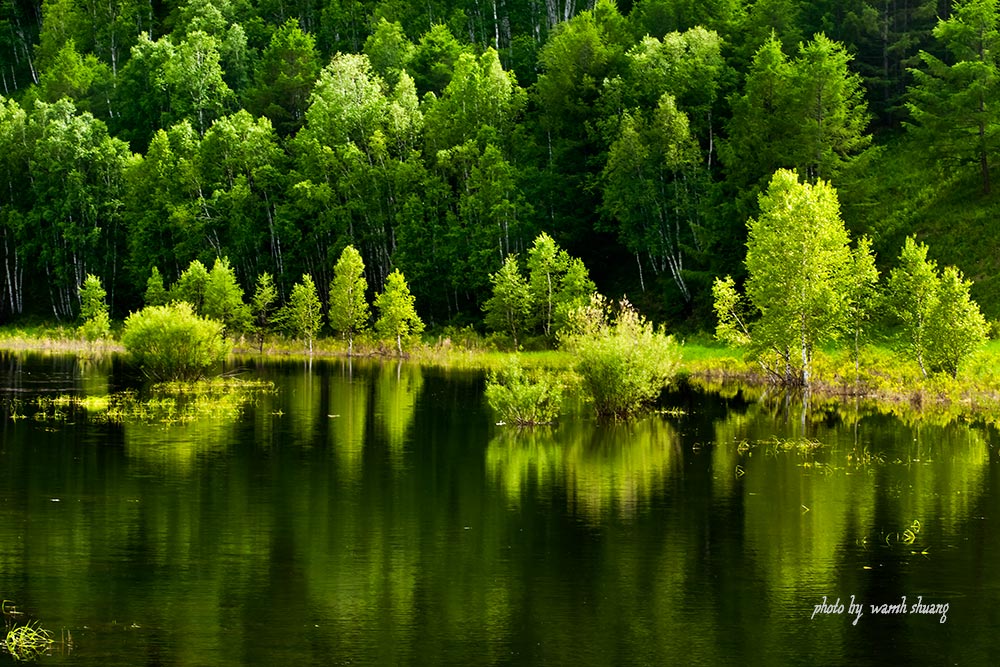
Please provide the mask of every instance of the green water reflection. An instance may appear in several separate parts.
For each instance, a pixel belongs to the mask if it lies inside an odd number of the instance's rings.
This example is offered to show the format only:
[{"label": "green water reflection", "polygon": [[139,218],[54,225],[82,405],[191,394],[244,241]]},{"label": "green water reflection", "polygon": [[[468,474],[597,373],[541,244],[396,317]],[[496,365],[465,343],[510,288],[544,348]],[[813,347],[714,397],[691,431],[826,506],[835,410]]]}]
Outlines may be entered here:
[{"label": "green water reflection", "polygon": [[[992,564],[1000,546],[995,430],[966,424],[926,425],[857,410],[845,420],[825,406],[802,412],[801,406],[679,390],[667,399],[686,413],[600,427],[582,414],[551,429],[527,431],[496,427],[481,398],[483,377],[394,363],[243,364],[245,372],[276,383],[277,393],[261,395],[232,416],[172,425],[94,423],[81,414],[56,424],[11,418],[12,409],[30,411],[32,395],[118,391],[133,381],[118,367],[63,359],[5,358],[0,483],[0,596],[14,601],[50,628],[72,630],[74,650],[42,659],[49,664],[121,665],[370,664],[826,664],[924,661],[975,664],[996,654],[1000,574]],[[861,618],[855,626],[846,615],[810,616],[823,596],[881,603],[923,597],[951,603],[947,623],[916,615]],[[783,449],[779,444],[806,439],[824,445],[814,450]]]}]

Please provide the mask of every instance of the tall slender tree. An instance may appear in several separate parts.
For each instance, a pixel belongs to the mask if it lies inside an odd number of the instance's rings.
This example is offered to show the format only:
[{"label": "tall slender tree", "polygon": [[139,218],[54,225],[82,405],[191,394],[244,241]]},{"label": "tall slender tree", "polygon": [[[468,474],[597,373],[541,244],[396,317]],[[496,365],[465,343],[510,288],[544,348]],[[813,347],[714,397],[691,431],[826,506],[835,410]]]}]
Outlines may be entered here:
[{"label": "tall slender tree", "polygon": [[385,339],[395,339],[397,354],[403,356],[403,341],[419,335],[424,330],[424,324],[415,310],[415,300],[410,291],[403,274],[397,270],[390,273],[386,281],[385,290],[376,296],[374,304],[379,314],[375,327],[379,334]]},{"label": "tall slender tree", "polygon": [[348,355],[353,357],[353,344],[355,336],[366,328],[369,316],[369,307],[366,295],[367,283],[364,273],[364,262],[359,252],[349,244],[342,252],[334,269],[334,276],[329,288],[329,308],[328,317],[331,328],[345,336],[348,341]]}]

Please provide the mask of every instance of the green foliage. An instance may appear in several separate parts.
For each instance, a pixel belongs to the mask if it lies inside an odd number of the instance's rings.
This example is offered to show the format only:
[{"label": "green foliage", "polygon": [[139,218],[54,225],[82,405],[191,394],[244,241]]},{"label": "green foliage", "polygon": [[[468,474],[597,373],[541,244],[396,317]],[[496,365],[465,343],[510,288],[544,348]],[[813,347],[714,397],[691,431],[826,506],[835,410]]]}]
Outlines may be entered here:
[{"label": "green foliage", "polygon": [[712,292],[713,296],[713,306],[717,320],[717,325],[715,335],[717,339],[731,345],[740,346],[746,346],[751,342],[750,325],[751,324],[743,298],[736,289],[735,282],[731,276],[727,276],[723,279],[716,278],[713,284]]},{"label": "green foliage", "polygon": [[250,304],[250,312],[252,320],[251,330],[258,345],[259,352],[263,351],[264,340],[272,323],[273,308],[278,296],[272,277],[269,273],[265,272],[258,277],[254,294]]},{"label": "green foliage", "polygon": [[1000,63],[1000,18],[995,0],[963,0],[955,2],[951,16],[940,19],[933,32],[935,38],[948,52],[950,63],[925,51],[920,52],[923,68],[910,70],[914,80],[907,107],[913,122],[907,128],[928,147],[927,157],[948,166],[971,164],[978,166],[983,193],[990,193],[990,157],[1000,145]]},{"label": "green foliage", "polygon": [[85,339],[91,342],[107,337],[110,333],[110,322],[106,297],[106,292],[103,287],[100,279],[92,274],[88,274],[79,291],[81,305],[80,316],[83,322],[79,330]]},{"label": "green foliage", "polygon": [[533,311],[532,324],[550,339],[554,337],[571,310],[585,305],[595,288],[587,273],[586,268],[580,260],[571,257],[544,231],[536,238],[528,252],[527,264],[529,273],[528,285]]},{"label": "green foliage", "polygon": [[[836,338],[843,328],[851,300],[852,262],[848,235],[840,216],[836,191],[826,182],[800,183],[796,173],[780,169],[775,174],[767,191],[760,198],[760,216],[749,221],[746,264],[748,275],[746,294],[754,308],[760,312],[760,318],[753,323],[751,340],[754,355],[785,383],[799,382],[808,388],[813,350],[819,345]],[[765,357],[770,354],[776,355],[781,368],[773,368]]]},{"label": "green foliage", "polygon": [[420,38],[409,59],[407,68],[411,73],[420,95],[430,92],[440,95],[445,89],[450,81],[456,62],[465,49],[446,25],[437,22],[425,33]]},{"label": "green foliage", "polygon": [[80,318],[84,320],[88,320],[92,319],[100,313],[107,313],[108,309],[106,301],[106,292],[100,279],[96,276],[92,274],[88,274],[85,279],[79,290],[80,306]]},{"label": "green foliage", "polygon": [[191,305],[195,313],[202,314],[205,302],[205,294],[209,276],[207,269],[197,258],[189,264],[188,268],[183,271],[176,282],[169,291],[171,301],[184,301]]},{"label": "green foliage", "polygon": [[147,279],[146,288],[144,295],[144,301],[146,306],[161,306],[166,304],[169,300],[168,293],[164,286],[163,280],[158,268],[154,265],[151,270],[149,278]]},{"label": "green foliage", "polygon": [[[730,273],[741,281],[742,231],[731,225],[754,215],[758,195],[777,168],[796,168],[803,180],[832,179],[843,197],[847,226],[870,234],[878,251],[895,250],[906,232],[932,239],[939,256],[978,279],[972,292],[992,318],[1000,301],[988,226],[997,208],[987,197],[964,206],[963,164],[976,164],[985,192],[997,146],[997,13],[995,0],[961,0],[950,10],[932,0],[892,3],[779,0],[643,0],[633,3],[497,3],[453,5],[345,0],[299,3],[192,0],[164,3],[0,0],[0,299],[0,317],[51,312],[60,320],[73,317],[80,280],[89,270],[104,276],[115,307],[138,302],[154,265],[171,280],[194,258],[228,257],[242,279],[268,272],[283,293],[306,271],[325,289],[340,249],[351,244],[364,255],[371,284],[382,285],[393,266],[406,272],[426,318],[478,324],[494,275],[511,253],[525,259],[535,233],[543,227],[572,254],[585,258],[597,281],[700,318],[712,278]],[[570,264],[543,297],[533,282],[537,316],[532,323],[550,343],[571,309],[590,293],[582,265]],[[877,157],[858,160],[870,142],[861,78],[880,115],[887,155],[903,143],[935,164],[923,174],[918,160],[900,159],[889,170]],[[900,96],[912,78],[911,131],[899,139]]]},{"label": "green foliage", "polygon": [[223,335],[222,323],[197,315],[189,303],[182,301],[164,306],[148,306],[126,318],[122,338],[122,342],[134,362],[148,378],[158,381],[175,380],[195,380],[202,376],[213,366],[222,362],[231,349]]},{"label": "green foliage", "polygon": [[899,257],[899,264],[890,272],[888,289],[891,306],[898,318],[903,322],[904,332],[905,348],[919,366],[924,377],[928,374],[926,358],[930,343],[928,333],[928,328],[937,297],[939,277],[935,261],[927,259],[928,246],[922,243],[918,244],[913,237],[907,237],[906,241]]},{"label": "green foliage", "polygon": [[694,231],[699,217],[696,194],[692,186],[696,181],[696,170],[700,163],[698,144],[689,133],[688,116],[677,108],[675,97],[664,93],[651,117],[626,115],[622,121],[619,135],[611,146],[604,174],[604,208],[617,223],[619,238],[638,259],[640,252],[649,255],[655,271],[668,271],[684,302],[690,302],[692,297],[684,271],[684,260],[699,243]]},{"label": "green foliage", "polygon": [[878,306],[881,295],[878,288],[879,272],[875,264],[875,257],[872,251],[870,237],[862,236],[851,253],[852,265],[850,270],[849,283],[848,307],[846,320],[847,332],[854,340],[853,353],[856,377],[859,371],[860,346],[870,335],[869,324]]},{"label": "green foliage", "polygon": [[42,627],[39,622],[30,622],[22,624],[16,624],[8,628],[6,635],[3,642],[3,646],[16,660],[26,662],[36,660],[52,648],[55,643],[52,632]]},{"label": "green foliage", "polygon": [[680,361],[680,346],[659,327],[655,327],[634,309],[627,300],[623,300],[612,318],[610,304],[599,295],[593,295],[589,305],[574,311],[568,331],[562,338],[562,343],[577,359],[575,370],[581,377],[583,387],[600,418],[627,418],[638,413],[653,403],[676,374]]},{"label": "green foliage", "polygon": [[929,372],[942,372],[956,378],[961,363],[986,342],[988,327],[986,321],[969,292],[971,285],[955,267],[948,266],[939,274],[935,262],[927,259],[928,247],[908,236],[901,252],[898,266],[891,271],[889,281],[889,293],[893,310],[903,323],[905,344],[904,348],[917,362],[925,378]]},{"label": "green foliage", "polygon": [[977,304],[971,300],[969,290],[972,281],[966,281],[958,269],[949,265],[942,271],[935,308],[932,312],[927,334],[931,342],[927,357],[930,368],[957,378],[960,365],[986,342],[988,326]]},{"label": "green foliage", "polygon": [[343,250],[334,270],[334,277],[330,284],[329,297],[329,319],[331,328],[347,337],[348,341],[348,354],[353,356],[353,344],[355,336],[365,330],[369,317],[369,306],[366,295],[367,281],[364,274],[365,268],[361,254],[350,244]]},{"label": "green foliage", "polygon": [[374,328],[384,340],[395,339],[398,354],[401,356],[403,351],[403,342],[420,335],[425,325],[416,312],[414,299],[402,273],[397,268],[387,277],[384,291],[376,296],[374,305],[379,314]]},{"label": "green foliage", "polygon": [[808,43],[800,44],[798,57],[790,62],[783,52],[781,43],[772,35],[755,54],[742,95],[733,98],[733,115],[729,125],[729,137],[719,154],[739,187],[763,187],[765,181],[777,168],[796,168],[806,180],[829,179],[836,177],[851,159],[870,144],[871,136],[866,133],[868,114],[859,76],[849,70],[850,56],[843,45],[832,41],[820,34]]},{"label": "green foliage", "polygon": [[289,333],[292,337],[301,339],[306,343],[309,354],[313,354],[313,343],[323,323],[323,316],[321,310],[321,304],[312,277],[307,274],[303,274],[301,282],[296,283],[292,289],[288,304],[280,310],[277,319]]},{"label": "green foliage", "polygon": [[524,331],[532,310],[531,294],[527,283],[519,269],[516,255],[508,255],[501,269],[489,276],[493,286],[493,294],[484,305],[486,325],[494,331],[500,331],[511,334],[515,348],[519,346],[519,338]]},{"label": "green foliage", "polygon": [[209,318],[222,322],[226,328],[227,332],[233,333],[247,330],[250,325],[250,311],[243,299],[243,290],[237,283],[235,275],[226,258],[217,258],[205,281],[204,297],[201,314]]},{"label": "green foliage", "polygon": [[491,371],[488,375],[485,390],[485,396],[490,406],[499,416],[502,422],[523,426],[530,426],[553,423],[558,417],[561,409],[563,387],[561,382],[550,374],[540,371],[529,373],[523,369],[517,356],[513,354],[498,371]]},{"label": "green foliage", "polygon": [[478,57],[468,53],[460,54],[455,63],[451,80],[437,101],[427,111],[427,132],[430,145],[442,150],[477,138],[481,126],[487,126],[502,133],[511,129],[514,116],[522,105],[524,93],[517,86],[511,73],[503,70],[496,50],[490,49]]},{"label": "green foliage", "polygon": [[304,122],[310,92],[320,69],[319,57],[313,36],[301,30],[298,20],[289,18],[272,36],[269,45],[264,49],[255,72],[253,85],[247,92],[248,110],[258,115],[268,116],[279,135],[285,136],[296,132]]},{"label": "green foliage", "polygon": [[395,86],[411,59],[414,51],[414,45],[408,40],[402,27],[398,22],[389,22],[384,18],[380,18],[373,33],[365,40],[364,53],[368,56],[374,70],[391,85]]}]

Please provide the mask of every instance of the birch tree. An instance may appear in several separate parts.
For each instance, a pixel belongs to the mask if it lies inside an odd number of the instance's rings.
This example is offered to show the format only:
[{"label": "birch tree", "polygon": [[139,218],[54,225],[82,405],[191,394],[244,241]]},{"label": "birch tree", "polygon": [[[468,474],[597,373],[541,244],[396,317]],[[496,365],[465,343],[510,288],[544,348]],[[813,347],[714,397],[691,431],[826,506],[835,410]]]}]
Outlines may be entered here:
[{"label": "birch tree", "polygon": [[410,291],[405,278],[398,269],[390,273],[386,281],[385,290],[376,296],[374,304],[379,314],[375,327],[377,332],[385,339],[395,339],[398,355],[403,356],[403,342],[419,335],[424,330],[424,324],[415,310],[415,300]]},{"label": "birch tree", "polygon": [[752,327],[752,345],[757,358],[777,358],[777,367],[769,361],[772,372],[783,382],[810,387],[813,352],[818,345],[836,338],[844,325],[850,301],[852,260],[848,235],[841,218],[835,190],[823,180],[813,184],[800,182],[795,171],[779,170],[759,200],[761,215],[749,221],[746,264],[748,275],[746,293],[753,306],[761,315]]},{"label": "birch tree", "polygon": [[369,316],[369,307],[366,295],[367,283],[364,273],[365,267],[360,253],[349,244],[342,252],[334,269],[334,276],[329,289],[329,311],[328,316],[331,328],[345,336],[348,341],[348,355],[353,357],[353,345],[354,337],[365,329]]}]

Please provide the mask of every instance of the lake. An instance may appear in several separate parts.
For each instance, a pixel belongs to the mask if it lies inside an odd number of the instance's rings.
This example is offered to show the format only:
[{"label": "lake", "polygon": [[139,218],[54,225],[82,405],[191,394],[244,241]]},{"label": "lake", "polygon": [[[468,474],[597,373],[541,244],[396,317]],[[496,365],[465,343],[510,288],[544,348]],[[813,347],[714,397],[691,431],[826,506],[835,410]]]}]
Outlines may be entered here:
[{"label": "lake", "polygon": [[[385,362],[242,362],[243,375],[274,382],[275,391],[256,394],[238,409],[180,423],[100,421],[79,405],[50,402],[63,395],[101,396],[136,385],[122,362],[7,354],[0,356],[0,596],[67,641],[37,660],[47,665],[648,664],[991,664],[1000,653],[1000,465],[996,427],[958,422],[939,424],[864,410],[751,398],[736,388],[711,393],[685,385],[663,396],[668,412],[626,424],[598,425],[584,407],[554,428],[523,431],[498,425],[482,397],[484,374]],[[0,650],[0,665],[16,663]]]}]

